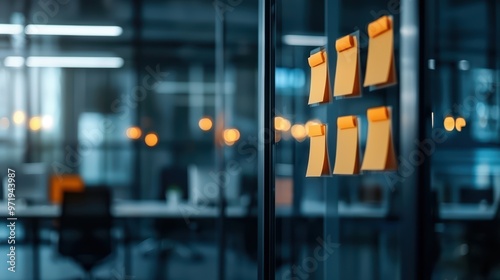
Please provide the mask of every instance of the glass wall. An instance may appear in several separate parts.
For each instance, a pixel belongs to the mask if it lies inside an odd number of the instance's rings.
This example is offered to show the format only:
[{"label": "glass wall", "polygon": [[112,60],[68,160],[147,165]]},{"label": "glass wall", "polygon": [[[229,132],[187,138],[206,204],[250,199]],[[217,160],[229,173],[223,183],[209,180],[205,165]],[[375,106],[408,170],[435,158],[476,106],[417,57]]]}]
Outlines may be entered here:
[{"label": "glass wall", "polygon": [[[320,1],[316,3],[305,1],[276,1],[276,56],[275,87],[275,155],[276,167],[275,171],[276,223],[276,279],[292,279],[297,276],[292,268],[298,266],[300,271],[301,260],[308,255],[316,243],[316,238],[323,236],[323,218],[325,202],[322,191],[322,181],[318,179],[308,180],[304,178],[308,155],[306,131],[306,125],[321,117],[321,113],[307,107],[308,94],[309,73],[307,57],[311,47],[290,44],[289,38],[297,34],[303,34],[324,35],[324,13],[314,11],[324,10],[324,3]],[[321,275],[321,268],[309,275],[313,280],[316,275]],[[288,5],[293,5],[295,9],[290,9]]]},{"label": "glass wall", "polygon": [[[257,194],[256,138],[257,122],[257,36],[258,18],[257,3],[250,1],[124,1],[120,0],[54,1],[7,0],[0,3],[0,159],[2,183],[7,175],[7,167],[15,169],[20,180],[17,187],[18,243],[18,271],[13,275],[2,269],[0,279],[65,279],[85,275],[76,261],[59,253],[59,229],[57,222],[61,208],[51,200],[52,179],[76,174],[83,180],[86,189],[104,187],[112,191],[113,235],[113,252],[93,270],[95,276],[113,279],[199,279],[201,274],[206,279],[255,279],[257,275]],[[7,183],[2,185],[2,217],[7,215]],[[8,249],[6,227],[0,231],[2,253]]]},{"label": "glass wall", "polygon": [[[271,212],[276,223],[276,279],[495,279],[499,277],[499,262],[494,252],[498,243],[499,143],[499,40],[498,1],[320,1],[276,1],[274,35],[276,47],[275,63],[274,150],[275,213]],[[333,97],[324,104],[308,105],[311,83],[316,83],[310,57],[322,50],[326,51],[329,75],[326,85],[333,96],[340,54],[336,40],[349,34],[355,36],[359,47],[359,64],[362,84],[367,75],[368,53],[375,35],[369,34],[368,24],[385,15],[391,16],[394,38],[393,45],[396,85],[378,89],[363,87],[359,98]],[[332,175],[338,157],[346,153],[338,148],[340,131],[338,117],[355,114],[358,122],[360,165],[366,157],[370,127],[367,109],[385,105],[390,108],[392,138],[398,169],[391,171],[377,172],[365,171],[353,176]],[[308,176],[312,158],[321,166],[323,158],[313,155],[324,152],[312,138],[324,132],[310,132],[314,124],[326,124],[327,172]]]},{"label": "glass wall", "polygon": [[[392,123],[396,152],[399,145],[399,86],[394,86],[375,91],[363,88],[360,98],[335,98],[330,102],[314,106],[308,106],[312,71],[308,59],[319,46],[327,50],[329,75],[329,90],[333,90],[336,60],[335,39],[357,32],[359,42],[361,73],[365,72],[368,45],[367,24],[388,13],[394,17],[394,44],[395,64],[399,64],[399,10],[390,13],[385,10],[387,3],[359,1],[292,1],[276,1],[276,104],[275,118],[276,138],[276,278],[281,279],[396,279],[400,269],[399,250],[400,246],[398,216],[396,209],[399,202],[398,191],[399,185],[390,184],[385,173],[365,173],[353,176],[332,175],[336,153],[337,118],[346,115],[358,116],[360,150],[362,155],[367,141],[367,109],[379,106],[391,106]],[[308,167],[311,138],[308,134],[312,125],[320,123],[327,125],[328,173],[321,178],[307,177],[306,172]],[[287,9],[288,5],[295,5],[298,9]]]},{"label": "glass wall", "polygon": [[[445,1],[437,3],[428,0],[427,12],[430,16],[429,21],[425,23],[426,37],[426,56],[423,62],[427,77],[426,88],[430,96],[433,120],[433,131],[442,131],[444,138],[432,148],[431,189],[439,216],[433,218],[433,249],[431,259],[434,279],[495,279],[500,277],[499,260],[496,253],[499,244],[498,212],[500,188],[500,122],[500,92],[498,87],[500,76],[499,38],[500,34],[498,15],[500,7],[497,1]],[[469,14],[481,15],[470,21],[462,20]]]}]

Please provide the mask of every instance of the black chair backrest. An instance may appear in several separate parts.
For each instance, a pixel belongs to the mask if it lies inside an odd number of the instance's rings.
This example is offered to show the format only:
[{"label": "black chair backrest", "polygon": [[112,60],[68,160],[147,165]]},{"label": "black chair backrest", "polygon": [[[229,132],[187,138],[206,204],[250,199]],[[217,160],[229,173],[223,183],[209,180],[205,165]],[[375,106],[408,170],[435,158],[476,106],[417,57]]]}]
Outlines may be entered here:
[{"label": "black chair backrest", "polygon": [[85,270],[90,270],[93,266],[106,257],[111,254],[112,239],[111,232],[112,221],[111,210],[111,195],[109,189],[103,188],[88,188],[83,192],[66,192],[63,197],[62,210],[59,227],[59,251],[61,254],[72,258],[79,262]]}]

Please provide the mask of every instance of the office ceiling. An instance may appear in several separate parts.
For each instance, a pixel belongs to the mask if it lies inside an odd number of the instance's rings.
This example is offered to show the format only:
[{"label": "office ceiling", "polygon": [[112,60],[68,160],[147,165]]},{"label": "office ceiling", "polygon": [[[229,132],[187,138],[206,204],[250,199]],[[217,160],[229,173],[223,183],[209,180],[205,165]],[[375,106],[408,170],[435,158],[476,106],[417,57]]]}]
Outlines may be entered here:
[{"label": "office ceiling", "polygon": [[[29,38],[30,49],[34,52],[46,53],[52,51],[74,52],[83,49],[90,52],[114,52],[125,57],[133,56],[139,47],[143,56],[155,59],[163,57],[178,60],[184,58],[194,58],[207,62],[213,61],[215,44],[215,23],[222,16],[226,23],[225,53],[229,58],[244,59],[254,59],[258,48],[258,1],[240,0],[220,1],[221,6],[215,6],[211,0],[73,0],[42,1],[31,0],[2,0],[2,9],[0,9],[0,23],[12,23],[19,19],[19,15],[27,14],[26,23],[101,25],[118,25],[124,28],[123,36],[113,38],[77,37]],[[447,36],[441,38],[443,44],[449,44],[450,48],[461,46],[466,51],[492,51],[487,47],[492,45],[484,40],[491,25],[487,17],[466,21],[462,20],[465,14],[487,14],[488,1],[474,1],[457,0],[446,2],[446,17],[442,18],[442,22],[436,24]],[[324,20],[325,12],[324,1],[287,0],[282,4],[282,10],[277,13],[281,18],[278,28],[285,34],[312,34],[323,35],[325,28]],[[387,0],[373,1],[352,0],[354,1],[341,1],[341,32],[352,32],[356,29],[364,29],[369,21],[373,20],[375,14],[389,8]],[[11,42],[6,36],[0,36],[0,48],[6,50]],[[467,41],[456,41],[464,37],[456,36],[457,32],[469,34]],[[435,10],[444,4],[436,4]]]}]

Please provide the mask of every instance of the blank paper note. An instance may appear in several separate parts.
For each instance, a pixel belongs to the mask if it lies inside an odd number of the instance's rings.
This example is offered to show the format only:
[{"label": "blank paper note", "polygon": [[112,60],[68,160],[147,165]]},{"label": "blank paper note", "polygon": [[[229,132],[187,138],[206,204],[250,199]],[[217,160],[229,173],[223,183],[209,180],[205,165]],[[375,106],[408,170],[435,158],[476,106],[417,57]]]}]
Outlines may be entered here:
[{"label": "blank paper note", "polygon": [[335,165],[333,174],[344,175],[351,175],[359,173],[359,145],[358,122],[356,116],[344,116],[337,119],[337,139],[336,154]]},{"label": "blank paper note", "polygon": [[397,169],[397,165],[393,142],[392,135],[392,125],[390,108],[386,107],[378,107],[376,108],[368,109],[367,113],[368,123],[368,130],[366,147],[363,161],[361,169],[364,170],[380,171]]},{"label": "blank paper note", "polygon": [[328,175],[330,171],[327,145],[326,130],[326,125],[322,124],[318,125],[312,125],[309,127],[310,145],[310,149],[308,165],[306,173],[306,177],[317,177],[323,175]]},{"label": "blank paper note", "polygon": [[394,55],[393,21],[391,17],[387,16],[383,16],[368,25],[369,44],[364,86],[371,86],[382,87],[394,84],[396,83],[396,79]]},{"label": "blank paper note", "polygon": [[310,92],[308,104],[326,103],[330,101],[329,83],[328,72],[328,67],[326,51],[322,50],[318,52],[313,54],[308,58],[308,62],[311,68],[311,77]]},{"label": "blank paper note", "polygon": [[341,38],[336,41],[337,63],[335,75],[334,92],[334,97],[343,96],[358,96],[360,93],[359,56],[359,47],[356,36],[348,35]]}]

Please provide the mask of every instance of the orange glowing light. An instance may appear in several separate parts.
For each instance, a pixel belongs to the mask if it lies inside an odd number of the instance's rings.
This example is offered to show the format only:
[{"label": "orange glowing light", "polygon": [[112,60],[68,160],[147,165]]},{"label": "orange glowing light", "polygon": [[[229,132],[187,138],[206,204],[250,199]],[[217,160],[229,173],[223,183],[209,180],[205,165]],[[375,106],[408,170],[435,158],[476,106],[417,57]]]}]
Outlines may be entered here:
[{"label": "orange glowing light", "polygon": [[226,142],[233,142],[233,143],[239,140],[240,136],[240,132],[236,129],[232,128],[230,129],[225,129],[223,135],[225,143]]},{"label": "orange glowing light", "polygon": [[455,121],[453,117],[449,116],[444,119],[444,128],[448,131],[453,131],[455,127]]},{"label": "orange glowing light", "polygon": [[142,133],[141,129],[138,127],[131,127],[127,129],[126,134],[128,138],[135,140],[139,139],[141,137]]},{"label": "orange glowing light", "polygon": [[462,132],[462,128],[466,126],[466,120],[464,118],[460,117],[458,117],[455,122],[455,126],[456,130],[460,132],[461,130]]},{"label": "orange glowing light", "polygon": [[154,133],[150,133],[145,136],[145,142],[147,146],[152,147],[156,146],[158,144],[159,140],[158,136]]},{"label": "orange glowing light", "polygon": [[200,129],[204,131],[208,131],[212,128],[213,124],[212,120],[211,119],[207,117],[204,117],[200,119],[198,124],[199,124]]},{"label": "orange glowing light", "polygon": [[42,121],[41,117],[37,116],[33,117],[32,117],[29,122],[29,128],[34,131],[37,131],[41,129],[42,125]]},{"label": "orange glowing light", "polygon": [[287,131],[290,129],[291,125],[290,121],[288,119],[278,116],[276,118],[275,116],[274,122],[275,130],[282,131],[286,132]]},{"label": "orange glowing light", "polygon": [[307,136],[307,132],[305,126],[301,124],[296,124],[291,127],[291,133],[292,135],[297,141],[302,142],[306,137]]}]

